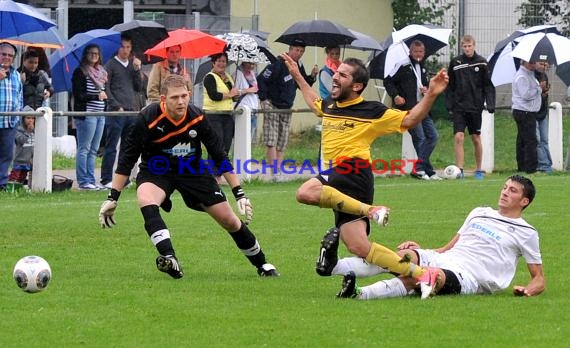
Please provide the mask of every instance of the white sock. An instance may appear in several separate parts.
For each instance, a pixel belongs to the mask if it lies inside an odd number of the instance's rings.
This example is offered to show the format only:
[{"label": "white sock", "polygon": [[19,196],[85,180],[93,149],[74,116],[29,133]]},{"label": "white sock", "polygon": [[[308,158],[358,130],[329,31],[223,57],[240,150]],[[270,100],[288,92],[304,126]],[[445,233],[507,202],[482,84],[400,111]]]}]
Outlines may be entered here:
[{"label": "white sock", "polygon": [[382,273],[388,273],[388,270],[373,264],[369,264],[365,259],[358,257],[347,257],[339,260],[335,266],[332,271],[332,275],[339,275],[343,276],[349,272],[349,271],[353,271],[355,273],[357,278],[373,276]]},{"label": "white sock", "polygon": [[170,238],[170,234],[168,229],[163,229],[153,233],[150,237],[151,242],[156,246],[156,245],[162,241]]},{"label": "white sock", "polygon": [[357,299],[365,300],[386,298],[399,297],[403,297],[409,295],[403,283],[398,277],[380,281],[368,286],[362,287],[360,288],[361,292]]}]

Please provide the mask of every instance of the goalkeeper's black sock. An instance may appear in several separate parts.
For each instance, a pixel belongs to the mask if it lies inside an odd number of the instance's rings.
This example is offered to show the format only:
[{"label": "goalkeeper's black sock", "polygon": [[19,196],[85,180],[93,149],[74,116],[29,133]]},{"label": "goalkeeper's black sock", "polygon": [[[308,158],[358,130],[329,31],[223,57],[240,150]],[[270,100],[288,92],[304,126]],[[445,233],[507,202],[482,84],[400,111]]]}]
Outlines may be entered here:
[{"label": "goalkeeper's black sock", "polygon": [[249,229],[246,224],[242,222],[241,226],[239,230],[235,232],[229,233],[233,239],[237,246],[253,265],[259,268],[266,263],[265,256],[259,244],[254,235]]},{"label": "goalkeeper's black sock", "polygon": [[170,233],[165,223],[160,215],[159,206],[155,205],[148,205],[140,208],[142,214],[145,222],[145,228],[151,241],[155,246],[160,255],[170,255],[175,256],[175,254],[170,237]]}]

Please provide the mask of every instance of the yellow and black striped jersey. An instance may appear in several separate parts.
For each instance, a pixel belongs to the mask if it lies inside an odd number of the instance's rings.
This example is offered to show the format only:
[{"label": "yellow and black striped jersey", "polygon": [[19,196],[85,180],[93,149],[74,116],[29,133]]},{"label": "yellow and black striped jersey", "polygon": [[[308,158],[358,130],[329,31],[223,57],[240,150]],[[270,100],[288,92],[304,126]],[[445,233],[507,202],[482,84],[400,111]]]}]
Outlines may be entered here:
[{"label": "yellow and black striped jersey", "polygon": [[345,102],[336,102],[329,99],[324,100],[318,99],[314,101],[318,112],[317,116],[322,117],[322,135],[321,135],[323,158],[326,164],[333,163],[347,158],[358,158],[371,161],[370,147],[373,141],[381,136],[397,132],[401,133],[407,130],[400,125],[408,112],[389,108],[380,102],[372,101],[365,101],[361,96],[353,100]]}]

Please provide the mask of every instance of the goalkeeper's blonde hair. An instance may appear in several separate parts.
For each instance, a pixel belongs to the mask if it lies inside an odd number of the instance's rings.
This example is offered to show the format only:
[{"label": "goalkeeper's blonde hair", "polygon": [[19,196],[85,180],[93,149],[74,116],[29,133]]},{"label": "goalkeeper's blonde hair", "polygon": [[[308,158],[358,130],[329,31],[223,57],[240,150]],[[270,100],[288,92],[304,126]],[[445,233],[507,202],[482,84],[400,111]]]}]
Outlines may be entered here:
[{"label": "goalkeeper's blonde hair", "polygon": [[163,82],[162,82],[160,91],[161,95],[166,95],[169,89],[173,87],[182,87],[187,88],[187,85],[185,80],[183,76],[174,74],[171,74],[166,77]]}]

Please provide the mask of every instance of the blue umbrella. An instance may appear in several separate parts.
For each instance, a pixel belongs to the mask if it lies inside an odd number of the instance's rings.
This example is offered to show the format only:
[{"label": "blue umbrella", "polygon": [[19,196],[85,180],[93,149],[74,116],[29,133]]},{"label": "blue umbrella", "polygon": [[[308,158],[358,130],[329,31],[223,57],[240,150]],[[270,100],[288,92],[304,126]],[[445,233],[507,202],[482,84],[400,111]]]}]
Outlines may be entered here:
[{"label": "blue umbrella", "polygon": [[56,27],[52,27],[48,29],[43,31],[36,31],[23,34],[16,36],[3,39],[1,40],[17,45],[30,46],[48,48],[61,48],[65,45],[65,41],[59,33]]},{"label": "blue umbrella", "polygon": [[49,28],[57,25],[49,19],[43,14],[31,6],[9,0],[0,0],[0,38],[6,38],[16,36],[30,32],[47,30]]},{"label": "blue umbrella", "polygon": [[83,52],[86,46],[90,44],[96,44],[100,47],[102,55],[102,60],[104,63],[115,55],[116,51],[121,47],[121,34],[117,31],[105,29],[96,29],[84,33],[80,33],[75,35],[65,44],[63,49],[57,50],[48,57],[51,68],[52,78],[52,86],[56,92],[70,91],[72,89],[71,80],[73,72],[80,64]]}]

